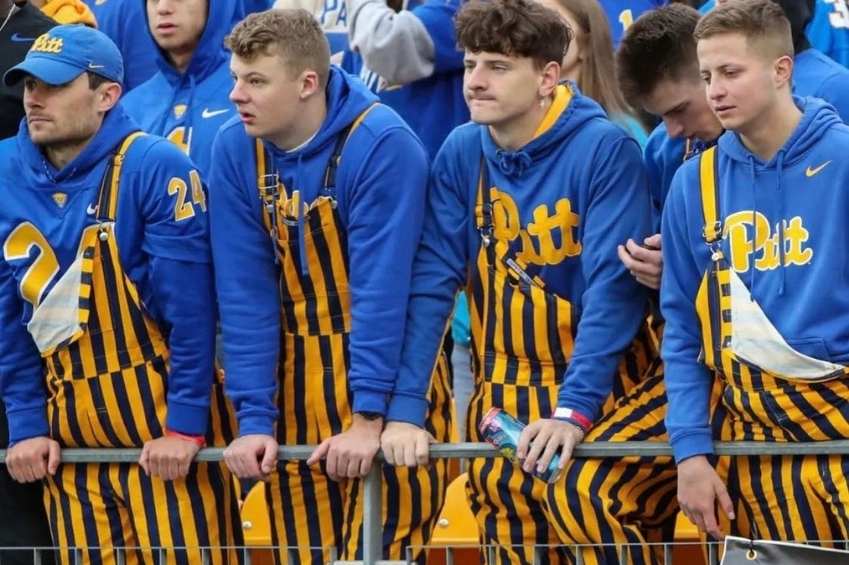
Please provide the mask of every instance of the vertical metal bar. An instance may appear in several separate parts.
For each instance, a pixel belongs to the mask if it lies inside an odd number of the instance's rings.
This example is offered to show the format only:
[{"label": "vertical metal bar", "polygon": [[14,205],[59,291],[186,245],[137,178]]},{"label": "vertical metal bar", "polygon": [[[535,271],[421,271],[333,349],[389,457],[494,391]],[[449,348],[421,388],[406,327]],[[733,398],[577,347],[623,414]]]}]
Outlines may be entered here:
[{"label": "vertical metal bar", "polygon": [[298,556],[293,547],[287,547],[286,550],[287,559],[289,563],[296,563],[299,561]]},{"label": "vertical metal bar", "polygon": [[210,563],[210,557],[209,548],[203,547],[201,549],[200,547],[201,553],[201,557],[202,565],[209,565]]},{"label": "vertical metal bar", "polygon": [[41,549],[39,548],[34,548],[33,563],[33,565],[40,565],[42,564],[41,553]]},{"label": "vertical metal bar", "polygon": [[709,542],[708,551],[709,565],[717,565],[717,547],[715,543]]},{"label": "vertical metal bar", "polygon": [[338,552],[336,546],[332,546],[329,548],[330,560],[332,562],[334,562],[338,560]]},{"label": "vertical metal bar", "polygon": [[542,565],[542,563],[540,553],[540,549],[538,545],[533,545],[532,565]]},{"label": "vertical metal bar", "polygon": [[620,563],[628,563],[628,545],[623,545],[618,548],[619,559]]},{"label": "vertical metal bar", "polygon": [[448,565],[454,565],[454,553],[453,548],[449,547],[445,547],[445,564]]},{"label": "vertical metal bar", "polygon": [[673,553],[671,545],[667,543],[663,544],[664,558],[664,565],[673,565]]},{"label": "vertical metal bar", "polygon": [[115,552],[116,550],[116,564],[119,565],[125,565],[125,549],[122,547],[116,547]]},{"label": "vertical metal bar", "polygon": [[488,555],[487,562],[488,564],[492,564],[496,563],[495,546],[493,545],[488,545],[487,547],[486,545],[487,555]]},{"label": "vertical metal bar", "polygon": [[371,470],[364,480],[363,529],[363,565],[375,565],[382,556],[382,540],[383,536],[382,519],[382,490],[381,465],[378,461],[372,465]]},{"label": "vertical metal bar", "polygon": [[244,565],[251,565],[251,555],[249,550],[246,546],[242,548],[243,556],[243,561]]},{"label": "vertical metal bar", "polygon": [[165,548],[161,547],[160,547],[158,552],[159,556],[159,563],[160,565],[164,565],[167,563],[166,559]]}]

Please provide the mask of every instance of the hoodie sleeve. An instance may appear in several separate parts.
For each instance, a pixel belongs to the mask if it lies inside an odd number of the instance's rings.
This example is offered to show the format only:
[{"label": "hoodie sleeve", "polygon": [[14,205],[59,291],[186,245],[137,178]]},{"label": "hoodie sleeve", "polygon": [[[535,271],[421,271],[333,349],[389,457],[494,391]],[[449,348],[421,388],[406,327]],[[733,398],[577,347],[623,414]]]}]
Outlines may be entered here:
[{"label": "hoodie sleeve", "polygon": [[141,190],[150,191],[150,197],[142,198],[141,207],[144,223],[143,249],[150,257],[152,291],[156,307],[167,327],[170,358],[167,398],[168,409],[166,423],[169,429],[187,434],[202,435],[206,432],[209,418],[209,402],[213,373],[215,315],[212,270],[209,247],[206,195],[199,176],[187,157],[165,140],[153,144],[145,155],[141,175]]},{"label": "hoodie sleeve", "polygon": [[[684,165],[674,177],[662,221],[663,255],[664,266],[661,287],[661,311],[666,321],[662,346],[668,402],[666,424],[677,463],[696,455],[713,453],[712,436],[709,420],[709,401],[712,378],[704,364],[699,361],[701,346],[700,324],[694,304],[705,265],[698,265],[691,251],[692,242],[689,227],[697,224],[699,234],[704,220],[701,213],[688,212],[685,202],[685,188],[698,187],[697,168],[698,158]],[[700,206],[696,192],[693,206]]]},{"label": "hoodie sleeve", "polygon": [[388,398],[394,387],[402,345],[413,255],[420,238],[428,168],[427,156],[419,140],[407,128],[393,127],[382,133],[363,155],[351,190],[347,229],[349,259],[352,327],[349,346],[350,360],[349,385],[353,395],[353,411],[386,414]]},{"label": "hoodie sleeve", "polygon": [[449,162],[449,156],[455,155],[450,137],[436,158],[431,174],[422,236],[414,260],[402,354],[399,372],[387,414],[387,421],[403,421],[423,427],[428,407],[427,395],[429,390],[432,372],[454,304],[454,297],[466,278],[468,255],[469,208],[466,195],[467,188]]},{"label": "hoodie sleeve", "polygon": [[593,420],[598,416],[602,404],[612,391],[614,376],[623,352],[628,348],[645,316],[647,305],[646,290],[627,271],[619,259],[616,248],[630,237],[639,242],[649,234],[651,213],[647,185],[639,147],[631,138],[622,138],[598,144],[603,148],[588,166],[593,171],[588,205],[585,214],[582,242],[581,265],[586,287],[581,299],[582,313],[578,324],[573,354],[559,393],[558,408],[572,409]]},{"label": "hoodie sleeve", "polygon": [[213,163],[209,181],[211,238],[225,361],[225,389],[235,408],[239,423],[240,435],[257,434],[273,435],[278,414],[276,404],[278,355],[280,347],[280,304],[278,290],[279,272],[269,234],[262,223],[260,204],[256,186],[254,158],[246,155],[253,145],[245,142],[237,147],[228,134],[234,130],[224,125],[212,146]]},{"label": "hoodie sleeve", "polygon": [[0,394],[6,407],[6,415],[8,422],[10,445],[29,438],[48,435],[48,425],[46,413],[46,397],[41,357],[26,328],[22,323],[22,306],[10,266],[0,258]]},{"label": "hoodie sleeve", "polygon": [[366,66],[391,84],[406,84],[439,73],[462,68],[463,53],[457,49],[453,20],[459,4],[456,0],[435,1],[430,0],[415,8],[397,13],[387,6],[384,0],[346,0],[350,17],[349,40],[351,48],[361,54]]}]

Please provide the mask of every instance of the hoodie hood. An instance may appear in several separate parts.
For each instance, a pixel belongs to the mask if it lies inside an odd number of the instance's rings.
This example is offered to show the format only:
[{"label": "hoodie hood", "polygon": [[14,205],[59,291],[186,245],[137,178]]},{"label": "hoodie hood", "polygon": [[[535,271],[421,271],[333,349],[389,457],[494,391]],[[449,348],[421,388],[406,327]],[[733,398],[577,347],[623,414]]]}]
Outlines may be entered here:
[{"label": "hoodie hood", "polygon": [[832,106],[818,98],[802,98],[794,97],[797,107],[803,112],[799,123],[789,138],[769,162],[764,162],[748,150],[742,142],[738,134],[728,130],[720,137],[718,145],[725,154],[736,161],[744,163],[750,163],[761,168],[776,168],[780,163],[786,166],[791,166],[796,164],[822,136],[825,130],[842,122]]},{"label": "hoodie hood", "polygon": [[337,135],[349,126],[364,111],[378,101],[378,97],[370,91],[360,80],[336,67],[331,65],[326,93],[327,110],[325,119],[315,136],[298,149],[287,152],[278,148],[272,144],[266,143],[276,157],[284,162],[307,161],[322,153],[335,143]]},{"label": "hoodie hood", "polygon": [[[180,74],[171,63],[166,52],[157,46],[157,65],[170,84],[177,86],[182,80],[190,80],[194,83],[200,82],[216,71],[227,55],[224,46],[224,39],[231,29],[239,3],[235,0],[208,0],[206,24],[188,67],[184,73]],[[143,9],[148,32],[152,36],[146,9]]]},{"label": "hoodie hood", "polygon": [[555,98],[536,135],[532,140],[520,149],[513,151],[502,149],[497,145],[488,128],[480,128],[482,145],[485,156],[491,167],[497,168],[503,174],[512,178],[521,178],[535,162],[542,161],[589,121],[598,118],[607,119],[604,110],[593,100],[580,94],[576,86],[570,82],[558,86]]},{"label": "hoodie hood", "polygon": [[128,117],[120,103],[107,113],[99,130],[78,156],[60,170],[56,169],[45,156],[39,147],[31,142],[26,121],[23,120],[16,138],[19,157],[22,165],[21,174],[26,178],[26,184],[37,189],[55,190],[56,185],[61,184],[64,191],[72,191],[82,188],[90,188],[92,184],[89,179],[93,171],[97,170],[99,174],[111,154],[122,140],[131,133],[139,129],[136,123]]}]

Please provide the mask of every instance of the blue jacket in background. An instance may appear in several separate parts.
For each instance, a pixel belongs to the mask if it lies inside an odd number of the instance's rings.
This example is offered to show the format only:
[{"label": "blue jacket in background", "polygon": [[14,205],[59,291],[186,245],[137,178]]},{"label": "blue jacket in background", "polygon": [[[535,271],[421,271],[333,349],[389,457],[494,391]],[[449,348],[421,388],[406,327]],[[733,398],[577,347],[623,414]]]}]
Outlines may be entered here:
[{"label": "blue jacket in background", "polygon": [[408,10],[420,20],[427,30],[434,45],[434,71],[431,76],[403,85],[386,84],[384,80],[365,66],[361,55],[347,48],[341,65],[347,72],[357,75],[374,92],[378,94],[382,102],[393,108],[420,138],[433,159],[447,136],[457,126],[469,121],[469,111],[463,95],[464,52],[458,49],[454,26],[454,18],[462,0],[425,1]]},{"label": "blue jacket in background", "polygon": [[824,0],[817,0],[813,17],[806,29],[806,33],[811,43],[819,50],[832,59],[845,67],[849,67],[849,4],[844,0],[835,0],[831,2]]},{"label": "blue jacket in background", "polygon": [[[147,312],[160,324],[170,348],[166,423],[168,428],[193,435],[206,433],[213,368],[214,313],[209,307],[214,298],[205,203],[185,201],[193,211],[192,216],[177,222],[174,211],[177,197],[169,195],[168,186],[175,178],[192,187],[193,164],[169,143],[155,136],[145,136],[135,140],[123,163],[115,229],[122,267],[138,288]],[[0,142],[0,197],[5,204],[0,208],[0,238],[5,242],[11,231],[25,222],[32,223],[53,250],[61,268],[44,289],[45,296],[75,259],[84,228],[97,223],[91,210],[111,154],[128,134],[139,129],[119,105],[107,114],[98,133],[75,159],[57,171],[30,140],[24,120],[17,136]],[[8,261],[0,257],[0,389],[7,408],[11,442],[48,434],[42,361],[26,326],[32,315],[32,307],[19,293],[19,284],[41,254],[33,253],[27,258]]]},{"label": "blue jacket in background", "polygon": [[[555,264],[534,265],[548,290],[572,302],[578,321],[574,350],[557,403],[595,418],[613,386],[613,380],[622,352],[628,348],[646,311],[646,292],[627,272],[617,256],[616,246],[631,238],[641,242],[650,231],[650,204],[638,143],[609,121],[598,104],[577,92],[551,128],[516,152],[499,149],[486,127],[472,122],[454,129],[439,153],[432,169],[428,206],[422,238],[415,259],[400,372],[387,419],[424,425],[430,376],[457,291],[467,283],[469,270],[475,268],[481,240],[475,224],[475,210],[482,153],[488,165],[490,185],[512,198],[523,230],[541,213],[551,214],[569,207],[579,220],[572,236],[582,246],[579,255],[565,257]],[[564,244],[560,223],[550,234],[555,247]],[[527,236],[535,247],[540,247],[540,236]]]},{"label": "blue jacket in background", "polygon": [[145,0],[84,0],[95,16],[99,30],[109,36],[118,47],[123,57],[125,73],[124,82],[125,93],[133,89],[153,76],[156,72],[157,47],[148,31],[145,4]]},{"label": "blue jacket in background", "polygon": [[[345,145],[336,177],[337,209],[346,235],[352,322],[349,346],[349,387],[353,395],[353,410],[384,412],[395,380],[403,333],[413,255],[420,236],[427,178],[427,156],[422,144],[391,108],[381,105],[371,110]],[[280,352],[280,274],[268,230],[264,227],[256,177],[255,140],[247,136],[241,122],[234,118],[222,127],[215,142],[210,187],[213,252],[223,337],[227,391],[235,406],[242,435],[254,433],[272,434],[277,418],[277,365]],[[358,79],[332,66],[327,91],[327,116],[318,133],[304,146],[288,153],[265,141],[284,186],[299,190],[302,202],[314,202],[322,187],[326,166],[339,134],[378,99]]]},{"label": "blue jacket in background", "polygon": [[[172,65],[164,51],[156,47],[156,62],[159,70],[154,76],[128,94],[123,102],[128,112],[141,126],[144,131],[168,138],[182,148],[194,161],[204,178],[209,174],[212,144],[219,127],[234,115],[235,109],[228,97],[233,85],[229,67],[229,56],[223,45],[225,36],[229,33],[234,16],[242,9],[240,0],[210,0],[207,23],[187,69],[182,75]],[[151,37],[145,14],[145,32]]]},{"label": "blue jacket in background", "polygon": [[[849,162],[844,155],[849,142],[849,129],[827,104],[815,98],[795,99],[804,114],[792,136],[769,162],[764,162],[745,148],[736,132],[725,132],[719,139],[717,152],[720,216],[726,230],[734,231],[722,241],[724,253],[770,321],[792,347],[804,354],[837,363],[849,363],[849,291],[847,287],[849,232],[845,211],[849,208]],[[666,322],[662,347],[669,404],[667,425],[676,460],[713,452],[709,415],[709,396],[714,377],[698,359],[702,343],[694,302],[701,279],[710,262],[710,251],[703,238],[704,219],[699,191],[699,159],[692,159],[684,164],[674,178],[662,218],[664,267],[661,291],[661,306]],[[785,250],[784,264],[780,265],[780,253],[774,248],[783,234]]]},{"label": "blue jacket in background", "polygon": [[620,42],[627,28],[645,12],[664,6],[668,4],[668,0],[600,0],[600,3],[606,14],[610,27],[614,49],[618,48]]}]

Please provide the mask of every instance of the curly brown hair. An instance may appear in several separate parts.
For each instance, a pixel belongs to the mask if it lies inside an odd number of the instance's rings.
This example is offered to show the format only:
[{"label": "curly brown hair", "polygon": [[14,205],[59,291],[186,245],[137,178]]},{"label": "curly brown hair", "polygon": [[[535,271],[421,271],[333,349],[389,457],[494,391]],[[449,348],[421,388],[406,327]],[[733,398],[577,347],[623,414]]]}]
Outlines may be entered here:
[{"label": "curly brown hair", "polygon": [[225,39],[225,45],[237,56],[247,61],[251,61],[262,55],[269,56],[275,54],[279,55],[290,73],[295,77],[307,69],[315,71],[319,79],[319,86],[324,87],[327,83],[329,72],[330,48],[324,32],[312,14],[303,9],[275,9],[251,14],[235,26],[231,32]]},{"label": "curly brown hair", "polygon": [[459,11],[455,22],[458,41],[461,48],[474,53],[484,52],[497,53],[504,55],[530,58],[539,69],[551,62],[561,63],[569,44],[572,34],[557,13],[532,0],[471,0]]}]

